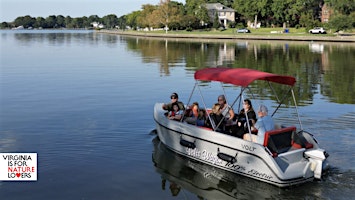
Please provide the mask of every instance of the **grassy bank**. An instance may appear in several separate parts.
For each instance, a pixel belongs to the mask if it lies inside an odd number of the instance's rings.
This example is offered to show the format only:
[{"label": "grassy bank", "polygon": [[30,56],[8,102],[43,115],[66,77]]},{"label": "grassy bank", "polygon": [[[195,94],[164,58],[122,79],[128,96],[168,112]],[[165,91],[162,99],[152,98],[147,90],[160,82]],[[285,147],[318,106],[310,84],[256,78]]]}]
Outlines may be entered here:
[{"label": "grassy bank", "polygon": [[188,38],[211,39],[236,39],[259,40],[279,40],[302,41],[315,41],[338,42],[355,42],[355,34],[344,34],[346,35],[327,33],[329,34],[308,34],[304,28],[297,29],[295,28],[290,28],[288,33],[283,33],[283,28],[262,28],[260,29],[251,29],[251,33],[236,33],[235,29],[218,30],[204,31],[205,30],[187,32],[189,31],[168,31],[167,33],[164,31],[135,31],[131,30],[127,31],[115,30],[100,30],[99,32],[113,34],[128,35],[146,37],[175,38]]}]

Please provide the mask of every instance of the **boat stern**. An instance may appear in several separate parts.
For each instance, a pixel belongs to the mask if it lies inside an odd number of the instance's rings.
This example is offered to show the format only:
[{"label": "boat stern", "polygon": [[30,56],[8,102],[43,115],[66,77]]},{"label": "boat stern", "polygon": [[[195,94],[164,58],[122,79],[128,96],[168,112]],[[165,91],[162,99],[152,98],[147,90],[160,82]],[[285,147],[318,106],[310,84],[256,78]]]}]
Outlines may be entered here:
[{"label": "boat stern", "polygon": [[317,179],[321,179],[323,168],[324,170],[324,165],[322,164],[326,163],[326,160],[329,155],[328,154],[324,149],[313,149],[304,152],[304,157],[307,158],[310,162],[310,168],[314,173],[314,177]]}]

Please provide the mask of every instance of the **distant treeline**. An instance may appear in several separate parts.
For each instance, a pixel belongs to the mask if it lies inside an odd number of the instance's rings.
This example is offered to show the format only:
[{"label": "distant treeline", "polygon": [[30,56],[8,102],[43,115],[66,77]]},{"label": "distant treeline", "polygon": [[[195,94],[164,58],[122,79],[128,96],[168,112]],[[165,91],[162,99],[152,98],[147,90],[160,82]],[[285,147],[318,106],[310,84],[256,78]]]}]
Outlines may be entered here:
[{"label": "distant treeline", "polygon": [[[117,27],[124,29],[127,27],[134,29],[145,28],[167,28],[170,30],[187,30],[209,28],[219,28],[221,24],[216,13],[211,17],[211,10],[207,10],[206,3],[220,3],[235,10],[235,22],[229,21],[228,27],[245,27],[248,21],[253,23],[260,22],[262,27],[299,27],[312,28],[315,26],[323,26],[327,28],[331,28],[335,30],[352,30],[355,26],[355,0],[287,0],[218,0],[186,0],[186,4],[169,0],[161,0],[158,5],[146,4],[142,5],[141,10],[132,12],[119,18],[113,14],[108,15],[101,18],[96,15],[92,15],[88,17],[81,17],[73,18],[69,16],[65,17],[61,15],[56,16],[52,15],[45,18],[41,17],[34,18],[28,15],[16,18],[14,22],[1,22],[1,28],[12,28],[20,26],[27,28],[88,28],[93,27],[91,23],[96,22],[103,24],[108,29]],[[325,7],[330,17],[326,23],[321,23],[322,10]]]},{"label": "distant treeline", "polygon": [[100,18],[96,15],[92,15],[88,17],[81,17],[73,18],[69,16],[63,17],[65,16],[59,15],[58,16],[52,15],[45,18],[41,17],[34,18],[28,15],[24,16],[18,17],[12,22],[1,22],[1,29],[10,28],[14,28],[20,26],[22,26],[27,29],[30,28],[84,28],[88,28],[93,27],[92,23],[95,22],[103,24],[108,28],[113,28],[119,24],[119,20],[116,15],[112,14]]}]

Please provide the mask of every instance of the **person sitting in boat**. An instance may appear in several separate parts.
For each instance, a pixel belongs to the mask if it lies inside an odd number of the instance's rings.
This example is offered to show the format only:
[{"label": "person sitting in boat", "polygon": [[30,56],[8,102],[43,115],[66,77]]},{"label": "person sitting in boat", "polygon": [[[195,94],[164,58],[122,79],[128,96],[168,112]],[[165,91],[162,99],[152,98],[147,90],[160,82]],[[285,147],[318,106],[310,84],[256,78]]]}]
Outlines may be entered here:
[{"label": "person sitting in boat", "polygon": [[178,107],[178,102],[177,104],[176,102],[172,104],[173,110],[171,111],[169,111],[168,116],[168,118],[173,120],[180,121],[183,115],[183,110],[180,110],[179,105]]},{"label": "person sitting in boat", "polygon": [[164,104],[162,105],[162,109],[169,111],[173,111],[173,107],[172,105],[173,103],[177,103],[179,107],[180,110],[185,110],[184,104],[182,102],[178,101],[178,94],[174,92],[174,93],[171,94],[170,99],[171,97],[171,102],[166,104]]},{"label": "person sitting in boat", "polygon": [[219,95],[218,98],[218,104],[219,102],[221,112],[225,119],[226,123],[226,125],[231,125],[234,118],[235,114],[233,108],[227,104],[226,99],[224,95]]},{"label": "person sitting in boat", "polygon": [[244,133],[247,132],[248,132],[248,127],[253,127],[257,120],[255,111],[254,110],[251,102],[250,99],[245,99],[243,102],[243,108],[239,113],[237,118],[237,122],[236,126],[234,126],[232,130],[233,134],[234,135],[240,138],[243,138]]},{"label": "person sitting in boat", "polygon": [[206,127],[211,128],[216,128],[215,131],[222,132],[223,132],[224,128],[224,126],[223,115],[221,114],[220,105],[221,104],[215,103],[212,108],[208,118],[207,117],[206,123]]},{"label": "person sitting in boat", "polygon": [[206,112],[203,110],[199,108],[199,106],[198,102],[194,102],[189,108],[189,112],[186,112],[186,118],[185,120],[187,123],[199,126],[204,126],[205,124],[205,118]]},{"label": "person sitting in boat", "polygon": [[[268,114],[268,110],[266,106],[264,105],[260,105],[258,109],[258,119],[254,126],[254,127],[257,131],[257,135],[249,134],[244,134],[244,137],[242,137],[246,140],[252,141],[261,144],[263,144],[264,140],[265,132],[269,131],[274,129],[275,126],[274,125],[273,119]],[[251,135],[251,139],[250,137]]]}]

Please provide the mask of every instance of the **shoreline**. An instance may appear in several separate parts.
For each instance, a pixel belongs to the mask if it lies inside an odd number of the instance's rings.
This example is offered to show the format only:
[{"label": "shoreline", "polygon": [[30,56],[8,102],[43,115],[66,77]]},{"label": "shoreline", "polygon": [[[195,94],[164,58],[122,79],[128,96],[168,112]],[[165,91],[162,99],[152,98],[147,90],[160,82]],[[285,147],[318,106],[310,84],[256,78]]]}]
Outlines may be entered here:
[{"label": "shoreline", "polygon": [[212,39],[235,40],[269,40],[292,41],[306,41],[339,42],[355,42],[355,35],[349,36],[344,35],[330,36],[320,36],[314,35],[298,36],[292,35],[288,36],[284,34],[286,33],[280,34],[261,35],[245,34],[235,34],[231,35],[227,34],[199,34],[187,33],[182,34],[170,32],[166,33],[159,33],[131,31],[111,30],[98,30],[95,32],[101,33],[121,35],[134,36],[144,37],[159,38],[170,38],[193,39]]}]

